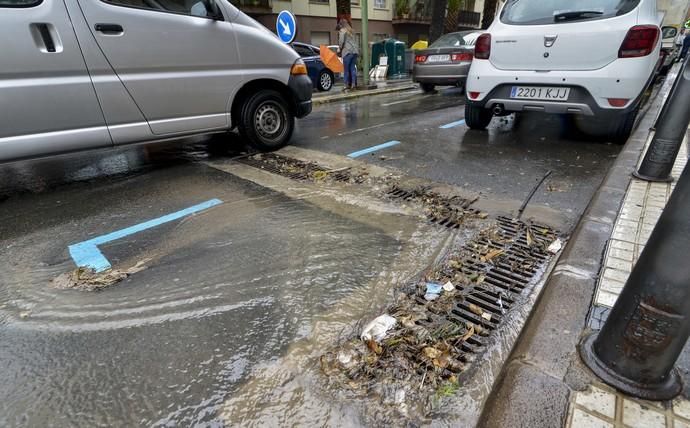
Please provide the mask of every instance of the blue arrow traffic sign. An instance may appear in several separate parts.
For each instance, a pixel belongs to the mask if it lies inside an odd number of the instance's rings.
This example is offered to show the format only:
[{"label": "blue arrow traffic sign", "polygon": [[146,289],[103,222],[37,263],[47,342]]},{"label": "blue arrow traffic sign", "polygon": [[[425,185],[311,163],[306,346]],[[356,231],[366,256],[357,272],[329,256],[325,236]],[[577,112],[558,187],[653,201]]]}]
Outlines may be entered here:
[{"label": "blue arrow traffic sign", "polygon": [[279,14],[277,18],[276,25],[276,30],[277,34],[282,42],[286,43],[290,43],[295,39],[297,29],[296,24],[296,20],[293,14],[286,10],[282,10]]}]

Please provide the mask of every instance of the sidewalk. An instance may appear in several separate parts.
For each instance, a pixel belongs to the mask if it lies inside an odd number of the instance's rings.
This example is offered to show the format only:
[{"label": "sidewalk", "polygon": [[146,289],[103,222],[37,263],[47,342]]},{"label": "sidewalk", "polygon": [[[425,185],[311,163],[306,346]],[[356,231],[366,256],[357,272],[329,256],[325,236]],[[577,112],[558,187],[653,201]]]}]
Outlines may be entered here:
[{"label": "sidewalk", "polygon": [[348,93],[341,92],[345,85],[341,82],[336,83],[330,91],[326,92],[314,92],[312,99],[313,104],[316,105],[367,96],[383,94],[409,90],[418,88],[418,85],[412,82],[411,78],[404,78],[400,79],[393,79],[370,82],[376,87],[371,89],[357,89]]},{"label": "sidewalk", "polygon": [[[625,146],[584,215],[548,281],[537,305],[486,404],[479,427],[631,427],[690,428],[690,401],[680,397],[672,402],[654,403],[630,398],[601,383],[581,362],[577,350],[581,338],[591,331],[600,329],[648,239],[674,187],[673,183],[649,183],[633,178],[631,174],[641,160],[652,136],[649,131],[677,73],[677,66],[641,121],[637,130]],[[676,179],[688,161],[687,138],[674,165],[673,175]],[[685,386],[690,372],[690,351],[687,346],[679,362]],[[683,396],[688,397],[687,385]]]},{"label": "sidewalk", "polygon": [[[652,183],[632,178],[621,209],[617,216],[612,235],[609,241],[588,322],[589,327],[593,330],[600,330],[619,295],[662,212],[675,186],[675,181],[671,183]],[[571,400],[566,428],[627,426],[631,427],[690,428],[690,401],[681,397],[669,403],[649,402],[630,398],[596,381],[586,391],[574,393]],[[672,173],[674,180],[678,179],[688,161],[687,137],[675,161]],[[650,139],[644,149],[649,146]]]}]

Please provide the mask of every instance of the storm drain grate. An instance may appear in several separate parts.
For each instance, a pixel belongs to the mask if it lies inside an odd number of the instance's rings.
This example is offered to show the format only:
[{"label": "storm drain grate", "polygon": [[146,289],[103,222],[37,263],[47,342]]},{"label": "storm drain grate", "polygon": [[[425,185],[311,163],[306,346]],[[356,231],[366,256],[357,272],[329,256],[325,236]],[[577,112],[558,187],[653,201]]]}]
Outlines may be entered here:
[{"label": "storm drain grate", "polygon": [[350,173],[349,169],[330,170],[312,162],[307,162],[271,153],[259,154],[236,160],[243,164],[292,179],[302,181],[312,181],[323,180],[327,178],[338,182],[355,183],[360,183],[364,181],[364,175],[356,176]]},{"label": "storm drain grate", "polygon": [[470,200],[457,196],[451,197],[443,196],[424,187],[411,190],[402,188],[398,186],[393,186],[385,193],[389,198],[409,202],[417,202],[422,204],[424,208],[424,213],[428,220],[433,223],[442,226],[453,229],[459,229],[467,215],[480,215],[479,211],[469,208],[478,199]]},{"label": "storm drain grate", "polygon": [[[557,237],[557,233],[548,226],[522,222],[505,217],[499,217],[496,228],[484,232],[464,247],[458,254],[450,256],[442,265],[418,285],[414,297],[417,304],[425,306],[429,314],[426,319],[418,320],[417,324],[428,329],[436,328],[440,325],[451,323],[467,329],[472,328],[475,332],[461,344],[461,349],[467,354],[476,354],[484,348],[491,333],[499,328],[506,313],[517,304],[518,298],[531,283],[551,256],[546,249]],[[427,280],[442,284],[450,281],[458,288],[452,297],[428,302],[424,297]],[[466,355],[459,357],[466,361],[472,360],[471,356]]]}]

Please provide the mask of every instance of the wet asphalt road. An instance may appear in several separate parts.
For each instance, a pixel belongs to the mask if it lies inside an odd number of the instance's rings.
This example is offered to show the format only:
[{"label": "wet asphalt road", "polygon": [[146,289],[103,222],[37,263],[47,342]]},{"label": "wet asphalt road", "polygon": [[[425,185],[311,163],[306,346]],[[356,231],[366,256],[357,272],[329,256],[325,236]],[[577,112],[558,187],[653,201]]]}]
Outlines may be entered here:
[{"label": "wet asphalt road", "polygon": [[[250,375],[265,368],[310,338],[315,330],[333,331],[371,313],[390,290],[391,278],[404,278],[429,263],[444,236],[419,238],[421,227],[402,224],[394,231],[373,227],[366,212],[344,216],[209,167],[203,161],[228,159],[246,149],[236,135],[224,135],[171,143],[144,145],[0,165],[0,344],[0,363],[4,368],[0,391],[0,425],[112,426],[259,423],[334,424],[357,423],[347,410],[335,410],[286,379],[276,376],[275,392],[251,388]],[[412,91],[317,106],[311,116],[297,123],[294,146],[343,155],[395,140],[401,144],[359,158],[366,162],[399,169],[411,175],[452,184],[482,195],[483,199],[522,201],[549,169],[553,172],[531,201],[563,213],[567,228],[573,228],[618,152],[620,147],[570,136],[568,125],[559,118],[527,114],[518,119],[495,120],[488,132],[469,131],[464,125],[443,129],[439,127],[463,119],[463,95],[455,88],[428,95]],[[54,276],[75,268],[66,246],[213,199],[224,202],[211,210],[103,245],[101,250],[115,267],[128,267],[144,259],[149,268],[102,292],[92,293],[56,290],[46,286]],[[239,412],[253,400],[250,391],[259,394],[283,392],[277,404],[251,412]]]}]

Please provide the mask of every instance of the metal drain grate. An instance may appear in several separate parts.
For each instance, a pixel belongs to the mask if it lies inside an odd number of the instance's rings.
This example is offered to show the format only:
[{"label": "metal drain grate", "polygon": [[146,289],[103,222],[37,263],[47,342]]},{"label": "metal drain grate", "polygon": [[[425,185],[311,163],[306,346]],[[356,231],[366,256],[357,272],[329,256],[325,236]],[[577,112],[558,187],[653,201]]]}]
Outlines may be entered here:
[{"label": "metal drain grate", "polygon": [[236,160],[237,162],[260,169],[295,180],[306,181],[322,180],[326,178],[339,182],[354,183],[360,183],[364,181],[364,176],[355,176],[350,173],[349,169],[330,170],[312,162],[306,162],[276,154],[270,153],[259,154]]},{"label": "metal drain grate", "polygon": [[385,193],[389,198],[411,202],[414,201],[423,204],[425,215],[430,222],[449,228],[454,229],[460,228],[464,220],[467,215],[478,215],[479,211],[469,208],[477,199],[471,200],[465,199],[458,196],[452,197],[443,196],[431,191],[427,188],[423,187],[413,190],[405,189],[397,186],[393,186]]},{"label": "metal drain grate", "polygon": [[[498,217],[497,229],[483,234],[469,243],[459,254],[450,257],[435,271],[428,278],[437,283],[454,282],[458,290],[452,301],[444,304],[426,301],[423,297],[426,280],[418,286],[414,298],[419,305],[423,305],[428,309],[429,315],[427,319],[417,321],[417,324],[428,329],[451,323],[466,327],[471,326],[475,329],[475,334],[462,343],[461,349],[469,354],[476,354],[484,348],[491,333],[500,327],[506,312],[516,305],[519,296],[531,283],[552,255],[545,250],[557,237],[556,232],[548,226],[526,223],[504,217]],[[471,279],[468,284],[460,284],[457,278]],[[472,355],[460,356],[464,362],[472,360]]]}]

